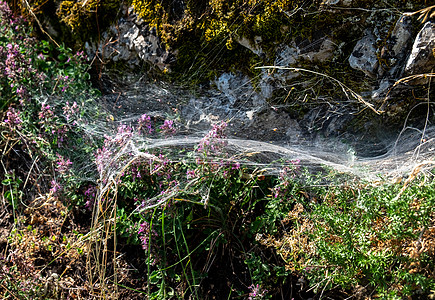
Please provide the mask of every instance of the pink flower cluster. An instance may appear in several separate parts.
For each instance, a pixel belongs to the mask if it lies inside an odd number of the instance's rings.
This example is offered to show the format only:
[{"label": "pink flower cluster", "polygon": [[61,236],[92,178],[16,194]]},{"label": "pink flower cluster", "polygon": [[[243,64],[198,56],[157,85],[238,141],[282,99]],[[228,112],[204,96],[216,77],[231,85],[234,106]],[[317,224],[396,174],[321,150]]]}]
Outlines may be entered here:
[{"label": "pink flower cluster", "polygon": [[69,159],[65,159],[64,157],[59,154],[57,154],[56,167],[56,171],[61,174],[63,175],[67,173],[69,170],[72,163]]},{"label": "pink flower cluster", "polygon": [[176,133],[176,129],[173,120],[165,120],[163,125],[160,126],[161,131],[164,135],[168,136],[173,135]]},{"label": "pink flower cluster", "polygon": [[[31,62],[31,58],[26,58],[19,44],[12,44],[10,43],[6,45],[6,48],[0,46],[0,55],[4,61],[0,64],[3,72],[2,76],[3,75],[13,82],[18,82],[25,76],[36,73],[36,70],[32,66]],[[13,88],[15,84],[11,83],[11,88]]]},{"label": "pink flower cluster", "polygon": [[206,155],[211,154],[216,154],[222,151],[225,146],[227,145],[226,136],[224,132],[227,126],[227,122],[222,121],[221,122],[214,124],[212,128],[205,137],[201,140],[197,151]]},{"label": "pink flower cluster", "polygon": [[287,193],[288,192],[288,188],[292,179],[294,179],[298,174],[300,170],[300,160],[294,160],[290,161],[290,163],[292,165],[284,167],[280,172],[279,177],[280,182],[279,185],[275,186],[273,192],[273,197],[276,198]]},{"label": "pink flower cluster", "polygon": [[51,182],[51,187],[50,192],[53,194],[57,194],[62,188],[62,187],[54,178]]},{"label": "pink flower cluster", "polygon": [[7,117],[4,121],[8,126],[11,131],[18,129],[18,130],[22,128],[21,127],[22,120],[20,116],[20,111],[17,110],[17,112],[14,108],[10,107],[9,107],[7,111],[6,116]]},{"label": "pink flower cluster", "polygon": [[19,86],[16,90],[17,95],[21,105],[24,105],[25,103],[29,98],[28,92],[27,91],[25,87]]},{"label": "pink flower cluster", "polygon": [[41,106],[41,110],[38,115],[40,120],[39,124],[44,124],[49,122],[54,116],[54,112],[51,109],[50,105],[43,103]]},{"label": "pink flower cluster", "polygon": [[[196,159],[196,163],[202,167],[202,171],[215,173],[218,172],[225,178],[229,177],[232,173],[232,171],[240,169],[240,163],[235,161],[224,151],[227,144],[226,134],[224,132],[227,126],[227,122],[221,121],[221,122],[214,124],[212,128],[200,142],[196,150],[199,155]],[[189,170],[187,174],[188,179],[195,178],[199,176],[198,172]]]},{"label": "pink flower cluster", "polygon": [[143,133],[146,134],[150,134],[154,131],[153,130],[151,123],[151,117],[146,114],[144,114],[139,118],[138,123],[137,130],[139,134]]},{"label": "pink flower cluster", "polygon": [[153,230],[151,230],[150,225],[147,221],[144,221],[144,222],[140,224],[140,227],[138,232],[138,236],[142,243],[142,247],[146,252],[149,249],[150,235],[156,237],[158,233]]},{"label": "pink flower cluster", "polygon": [[106,136],[105,137],[104,143],[102,148],[98,149],[95,155],[96,163],[98,172],[102,175],[104,173],[106,168],[116,167],[117,162],[112,158],[127,142],[133,135],[133,131],[131,127],[126,125],[121,124],[118,128],[117,133],[114,137]]},{"label": "pink flower cluster", "polygon": [[85,206],[88,210],[92,210],[95,200],[97,191],[97,189],[95,186],[91,185],[90,184],[88,188],[84,193],[86,201]]},{"label": "pink flower cluster", "polygon": [[141,162],[138,161],[133,163],[132,164],[130,168],[129,172],[133,180],[133,182],[137,180],[135,179],[139,179],[140,180],[143,176],[143,170],[141,167]]},{"label": "pink flower cluster", "polygon": [[67,134],[69,130],[67,126],[62,126],[59,128],[56,129],[58,130],[53,129],[52,131],[53,137],[54,135],[57,141],[57,145],[59,148],[63,147],[65,143],[67,140]]},{"label": "pink flower cluster", "polygon": [[253,284],[248,288],[252,291],[249,294],[248,300],[254,300],[261,299],[266,296],[267,290],[262,290],[261,286],[259,284],[255,285]]},{"label": "pink flower cluster", "polygon": [[[71,78],[67,75],[63,76],[64,75],[59,75],[57,78],[57,80],[59,88],[61,88],[61,92],[65,92],[69,87],[70,85],[74,80],[75,79]],[[70,59],[71,58],[67,59],[70,60]]]},{"label": "pink flower cluster", "polygon": [[[79,110],[80,109],[75,101],[74,101],[72,105],[71,106],[67,100],[65,107],[64,105],[63,110],[63,112],[66,119],[68,122],[74,115],[78,114]],[[75,121],[73,124],[74,125]]]}]

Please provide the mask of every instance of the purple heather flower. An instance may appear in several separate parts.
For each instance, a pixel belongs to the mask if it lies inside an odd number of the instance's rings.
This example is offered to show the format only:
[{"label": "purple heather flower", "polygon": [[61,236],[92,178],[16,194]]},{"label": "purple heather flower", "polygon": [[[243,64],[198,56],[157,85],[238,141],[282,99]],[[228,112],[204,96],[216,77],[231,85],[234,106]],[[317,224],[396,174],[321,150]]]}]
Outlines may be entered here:
[{"label": "purple heather flower", "polygon": [[132,136],[133,134],[132,128],[129,126],[121,124],[118,128],[117,134],[113,137],[105,136],[104,144],[102,148],[98,149],[95,155],[95,160],[97,167],[97,169],[101,176],[102,176],[106,168],[111,167],[115,167],[116,161],[112,159],[116,152],[124,146]]},{"label": "purple heather flower", "polygon": [[26,89],[24,87],[20,86],[21,87],[17,88],[16,92],[18,96],[20,96],[22,99],[26,93]]},{"label": "purple heather flower", "polygon": [[20,111],[16,111],[13,107],[9,107],[7,112],[6,115],[7,119],[4,120],[4,122],[8,124],[8,125],[11,130],[17,129],[21,129],[21,126],[22,120],[20,116]]},{"label": "purple heather flower", "polygon": [[41,106],[41,110],[38,115],[39,115],[39,119],[43,120],[40,122],[44,123],[46,122],[54,116],[54,114],[52,110],[49,108],[51,108],[50,105],[43,103]]},{"label": "purple heather flower", "polygon": [[187,170],[186,174],[188,179],[196,178],[197,176],[195,170],[189,170],[191,169]]},{"label": "purple heather flower", "polygon": [[131,137],[133,135],[132,128],[129,126],[124,124],[120,124],[122,125],[119,125],[117,129],[118,129],[117,134],[115,137],[115,140],[122,139],[125,137],[123,136]]},{"label": "purple heather flower", "polygon": [[240,169],[240,163],[238,162],[236,162],[232,164],[232,168],[233,170],[237,170]]},{"label": "purple heather flower", "polygon": [[153,131],[151,123],[151,117],[145,114],[143,114],[138,121],[138,125],[137,129],[140,135],[142,132],[146,134],[151,134]]},{"label": "purple heather flower", "polygon": [[51,183],[51,187],[50,192],[53,194],[55,194],[62,189],[61,185],[55,180],[52,180]]},{"label": "purple heather flower", "polygon": [[104,171],[107,163],[110,162],[110,159],[113,153],[105,146],[99,149],[98,149],[95,155],[95,160],[97,167],[97,169],[101,176],[102,173],[103,174]]},{"label": "purple heather flower", "polygon": [[165,120],[163,125],[160,126],[160,128],[163,134],[168,135],[172,135],[176,133],[176,131],[173,120]]},{"label": "purple heather flower", "polygon": [[157,233],[153,230],[150,228],[150,224],[146,221],[144,221],[144,222],[140,224],[140,228],[138,232],[139,239],[141,240],[142,244],[142,248],[146,251],[148,251],[149,247],[150,232],[152,236],[157,236]]},{"label": "purple heather flower", "polygon": [[63,109],[64,115],[67,121],[69,121],[72,116],[77,114],[79,112],[79,108],[75,100],[71,106],[67,100],[65,107],[64,105]]},{"label": "purple heather flower", "polygon": [[66,140],[67,139],[67,135],[66,135],[69,130],[67,126],[63,126],[59,128],[58,127],[57,131],[54,131],[51,133],[56,134],[57,134],[57,139],[58,147],[61,148]]},{"label": "purple heather flower", "polygon": [[253,300],[262,299],[265,295],[267,292],[267,290],[262,290],[261,286],[259,284],[255,285],[253,284],[248,288],[252,291],[249,294],[248,300]]},{"label": "purple heather flower", "polygon": [[61,174],[66,174],[72,164],[72,162],[68,159],[66,159],[59,154],[57,154],[56,169],[56,171],[60,173]]},{"label": "purple heather flower", "polygon": [[84,192],[85,198],[87,200],[85,204],[85,206],[88,210],[92,210],[94,203],[97,191],[97,189],[95,186],[89,185],[88,189]]},{"label": "purple heather flower", "polygon": [[221,122],[214,124],[211,130],[207,134],[200,142],[199,147],[198,145],[197,151],[206,155],[211,154],[216,154],[220,152],[227,143],[225,139],[226,137],[224,131],[227,126],[226,122],[221,121]]},{"label": "purple heather flower", "polygon": [[96,196],[96,187],[92,185],[89,185],[88,189],[84,192],[85,196],[93,198]]}]

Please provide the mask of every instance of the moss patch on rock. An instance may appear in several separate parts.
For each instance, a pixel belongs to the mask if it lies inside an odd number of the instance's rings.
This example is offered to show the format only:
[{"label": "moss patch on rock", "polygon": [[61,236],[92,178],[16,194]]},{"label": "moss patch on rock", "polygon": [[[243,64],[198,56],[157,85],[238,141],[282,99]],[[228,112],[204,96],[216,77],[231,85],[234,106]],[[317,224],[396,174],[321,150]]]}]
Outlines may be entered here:
[{"label": "moss patch on rock", "polygon": [[[108,25],[117,20],[122,2],[121,0],[86,0],[80,1],[62,0],[30,0],[26,2],[20,2],[15,6],[16,10],[29,19],[34,21],[33,26],[37,31],[41,29],[39,23],[44,31],[60,44],[63,43],[70,47],[81,48],[86,41],[97,38]],[[48,39],[41,31],[40,33],[44,39]]]},{"label": "moss patch on rock", "polygon": [[[253,65],[246,65],[250,61],[260,62],[264,65],[274,64],[277,49],[280,45],[295,41],[299,44],[305,44],[309,50],[320,35],[327,37],[334,41],[341,52],[334,53],[336,59],[326,63],[332,64],[326,70],[335,68],[336,61],[342,60],[343,64],[352,51],[355,43],[361,36],[364,29],[373,22],[382,14],[391,16],[382,18],[388,23],[380,29],[380,44],[388,35],[388,30],[401,12],[423,8],[426,1],[383,1],[363,0],[353,1],[351,7],[335,7],[326,5],[324,1],[280,0],[217,0],[201,1],[197,0],[181,1],[133,0],[132,5],[137,13],[147,22],[156,27],[164,42],[169,48],[178,52],[177,63],[174,70],[177,75],[187,75],[193,82],[210,80],[216,72],[236,69],[242,72],[252,70]],[[354,78],[357,71],[348,68],[350,78]],[[307,65],[312,69],[316,63],[301,63]],[[257,60],[244,57],[249,56],[258,56]],[[248,47],[253,53],[245,52]],[[224,63],[230,60],[234,63]],[[245,59],[238,60],[241,56]]]}]

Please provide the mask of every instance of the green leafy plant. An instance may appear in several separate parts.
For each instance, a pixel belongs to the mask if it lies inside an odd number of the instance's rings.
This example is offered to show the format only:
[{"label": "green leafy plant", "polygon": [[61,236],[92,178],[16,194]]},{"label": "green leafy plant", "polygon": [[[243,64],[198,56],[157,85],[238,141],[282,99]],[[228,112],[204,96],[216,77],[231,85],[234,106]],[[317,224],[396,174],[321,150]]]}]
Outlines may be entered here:
[{"label": "green leafy plant", "polygon": [[261,238],[260,243],[276,249],[286,262],[289,269],[307,276],[316,290],[322,292],[336,285],[351,289],[363,285],[385,298],[410,296],[420,291],[427,293],[434,288],[435,280],[432,273],[427,271],[433,268],[434,247],[432,230],[434,213],[433,208],[434,180],[415,179],[407,181],[405,185],[384,183],[380,186],[366,185],[349,185],[337,187],[331,186],[318,191],[321,203],[298,201],[292,209],[287,211],[287,217],[282,221],[288,225],[282,238]]}]

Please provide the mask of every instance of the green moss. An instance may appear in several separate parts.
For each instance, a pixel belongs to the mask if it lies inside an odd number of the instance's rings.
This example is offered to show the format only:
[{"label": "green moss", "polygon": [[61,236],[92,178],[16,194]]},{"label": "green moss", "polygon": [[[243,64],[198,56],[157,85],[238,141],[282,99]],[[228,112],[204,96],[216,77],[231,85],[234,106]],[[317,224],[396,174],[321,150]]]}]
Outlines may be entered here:
[{"label": "green moss", "polygon": [[102,1],[98,0],[90,0],[83,2],[79,2],[66,0],[61,2],[57,11],[56,14],[61,23],[65,24],[75,39],[81,42],[85,41],[90,38],[98,36],[104,28],[110,24],[110,20],[114,20],[116,15],[119,11],[121,0],[106,0]]},{"label": "green moss", "polygon": [[[82,47],[85,41],[98,37],[111,22],[115,21],[120,9],[122,0],[88,0],[83,2],[67,0],[63,1],[55,0],[29,0],[28,2],[33,13],[29,13],[29,9],[25,4],[20,3],[18,8],[22,14],[28,16],[32,19],[34,14],[40,23],[44,24],[44,31],[49,27],[53,28],[55,32],[51,32],[52,38],[58,41],[59,44],[63,43],[78,49]],[[40,30],[35,19],[34,28]]]},{"label": "green moss", "polygon": [[132,5],[139,17],[140,17],[146,22],[150,23],[150,25],[155,27],[161,29],[161,25],[169,22],[168,15],[167,11],[171,11],[162,1],[152,0],[133,0]]},{"label": "green moss", "polygon": [[[330,76],[342,76],[337,78],[357,91],[362,74],[349,68],[346,61],[366,25],[365,21],[378,11],[393,15],[400,11],[407,11],[420,9],[426,5],[426,1],[360,0],[353,1],[353,9],[336,11],[321,5],[321,1],[287,0],[156,0],[131,0],[127,5],[131,4],[140,17],[157,29],[167,47],[178,52],[173,78],[187,78],[194,84],[208,80],[222,72],[233,70],[243,72],[254,77],[259,73],[253,70],[252,66],[273,64],[278,46],[294,41],[299,45],[309,48],[321,37],[327,36],[340,46],[341,53],[335,56],[337,60],[320,64],[316,62],[300,61],[300,66],[309,69],[319,68]],[[57,40],[64,41],[70,46],[80,46],[85,41],[98,36],[111,21],[115,21],[121,4],[121,0],[90,0],[79,2],[72,0],[30,0],[31,8],[42,21],[47,16],[55,29],[60,31]],[[264,55],[260,57],[237,43],[242,38],[261,48]],[[261,37],[261,42],[255,43],[256,37]],[[381,62],[381,66],[388,69],[388,65]],[[388,31],[385,37],[381,37],[384,42],[388,36]],[[387,24],[390,29],[395,24]]]},{"label": "green moss", "polygon": [[178,51],[177,62],[173,70],[176,74],[172,77],[187,79],[193,84],[209,80],[220,73],[232,70],[254,76],[260,71],[254,70],[253,65],[270,63],[273,56],[259,58],[249,50],[238,44],[237,40],[243,37],[252,41],[257,36],[261,36],[262,40],[261,47],[265,49],[267,53],[272,53],[279,42],[286,38],[287,33],[276,29],[289,24],[286,12],[301,5],[303,1],[276,0],[232,0],[228,1],[216,0],[205,1],[195,0],[186,1],[184,6],[180,10],[179,1],[135,0],[131,3],[138,14],[147,22],[156,27],[165,44],[169,47]]},{"label": "green moss", "polygon": [[255,69],[255,66],[258,66],[261,60],[249,50],[234,42],[234,50],[228,50],[224,43],[217,45],[214,43],[203,43],[200,47],[196,44],[196,40],[192,38],[190,39],[186,36],[182,45],[178,49],[179,53],[177,57],[177,61],[173,68],[173,72],[169,74],[171,79],[188,85],[192,87],[197,85],[201,85],[213,80],[222,73],[230,71],[236,73],[241,72],[253,78],[259,74],[259,70]]}]

